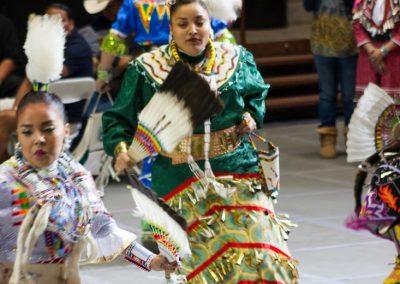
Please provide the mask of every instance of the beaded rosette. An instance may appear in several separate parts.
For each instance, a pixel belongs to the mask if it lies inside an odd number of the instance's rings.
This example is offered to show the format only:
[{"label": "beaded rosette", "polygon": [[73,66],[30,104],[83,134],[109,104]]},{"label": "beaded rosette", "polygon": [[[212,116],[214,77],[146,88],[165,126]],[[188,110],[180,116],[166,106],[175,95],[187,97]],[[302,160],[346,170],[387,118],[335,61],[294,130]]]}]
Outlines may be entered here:
[{"label": "beaded rosette", "polygon": [[400,129],[399,110],[400,106],[396,104],[392,104],[387,107],[382,113],[377,122],[375,129],[375,145],[377,150],[379,151],[389,145],[391,141],[395,140],[400,138]]},{"label": "beaded rosette", "polygon": [[161,144],[154,133],[146,127],[143,123],[139,123],[138,127],[133,140],[129,149],[130,156],[136,160],[143,160],[144,158],[160,152],[162,148]]},{"label": "beaded rosette", "polygon": [[179,256],[179,252],[180,248],[179,245],[170,238],[170,235],[167,230],[156,224],[154,224],[150,223],[149,226],[152,232],[154,238],[157,243],[159,249],[161,254],[165,256],[170,262],[177,261],[179,262],[180,257]]}]

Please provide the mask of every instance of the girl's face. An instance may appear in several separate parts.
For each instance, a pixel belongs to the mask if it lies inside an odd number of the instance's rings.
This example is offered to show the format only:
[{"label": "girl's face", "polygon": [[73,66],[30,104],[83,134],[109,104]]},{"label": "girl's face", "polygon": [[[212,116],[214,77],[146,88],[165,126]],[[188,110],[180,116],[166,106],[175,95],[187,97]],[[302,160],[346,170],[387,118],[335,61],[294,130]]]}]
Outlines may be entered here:
[{"label": "girl's face", "polygon": [[201,53],[205,48],[207,44],[211,29],[209,16],[206,10],[197,2],[195,2],[178,7],[171,19],[171,28],[172,36],[180,50],[191,56],[195,56]]},{"label": "girl's face", "polygon": [[20,142],[24,158],[33,166],[37,168],[44,168],[50,166],[59,156],[62,150],[64,140],[69,134],[69,125],[65,124],[62,116],[56,106],[43,103],[30,103],[18,114],[17,130],[18,140]]}]

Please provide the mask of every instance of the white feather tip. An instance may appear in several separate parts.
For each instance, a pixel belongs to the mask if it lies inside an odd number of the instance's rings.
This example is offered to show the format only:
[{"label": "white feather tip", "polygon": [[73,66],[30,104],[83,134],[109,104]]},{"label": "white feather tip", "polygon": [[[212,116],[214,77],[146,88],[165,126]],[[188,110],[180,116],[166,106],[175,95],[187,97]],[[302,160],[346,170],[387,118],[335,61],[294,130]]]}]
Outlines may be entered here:
[{"label": "white feather tip", "polygon": [[242,0],[206,0],[204,1],[207,7],[209,13],[211,17],[226,21],[228,22],[236,20],[240,15],[240,14],[242,7]]},{"label": "white feather tip", "polygon": [[25,53],[28,59],[28,63],[26,67],[26,72],[27,76],[31,82],[47,83],[59,79],[62,73],[64,58],[65,32],[61,17],[58,15],[30,15],[28,23],[28,31],[26,40],[24,46]]}]

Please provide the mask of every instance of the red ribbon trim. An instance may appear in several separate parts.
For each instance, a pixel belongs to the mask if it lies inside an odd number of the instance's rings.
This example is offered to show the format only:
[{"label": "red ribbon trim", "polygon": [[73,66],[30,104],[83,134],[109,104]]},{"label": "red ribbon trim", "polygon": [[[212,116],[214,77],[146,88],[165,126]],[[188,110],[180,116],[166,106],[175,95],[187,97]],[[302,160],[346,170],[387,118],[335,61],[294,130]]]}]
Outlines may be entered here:
[{"label": "red ribbon trim", "polygon": [[[176,195],[188,187],[189,185],[198,180],[197,177],[192,177],[183,182],[183,183],[174,189],[169,193],[162,198],[166,201],[168,201]],[[245,173],[241,174],[235,173],[215,173],[213,174],[217,177],[226,176],[234,176],[232,177],[236,179],[257,178],[261,178],[261,177],[260,173]]]},{"label": "red ribbon trim", "polygon": [[[274,213],[268,209],[263,207],[257,206],[248,206],[244,205],[240,206],[231,206],[215,205],[207,212],[202,216],[209,216],[214,214],[215,212],[225,210],[229,211],[238,210],[254,211],[263,212],[268,212],[269,215],[273,215],[274,217]],[[200,220],[197,220],[187,227],[186,232],[189,233],[197,227],[201,222]]]},{"label": "red ribbon trim", "polygon": [[188,275],[187,278],[188,281],[192,280],[193,278],[204,270],[215,261],[226,251],[231,248],[241,248],[246,249],[259,248],[266,249],[274,251],[274,252],[284,256],[289,259],[292,257],[288,255],[276,247],[268,244],[262,243],[227,243],[209,259],[203,263]]}]

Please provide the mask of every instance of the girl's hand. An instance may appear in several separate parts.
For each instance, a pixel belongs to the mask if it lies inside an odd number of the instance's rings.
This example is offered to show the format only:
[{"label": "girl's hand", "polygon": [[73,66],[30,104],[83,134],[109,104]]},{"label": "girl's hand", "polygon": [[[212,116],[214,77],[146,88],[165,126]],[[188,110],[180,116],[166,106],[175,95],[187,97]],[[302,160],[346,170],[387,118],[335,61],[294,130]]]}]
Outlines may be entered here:
[{"label": "girl's hand", "polygon": [[159,271],[163,271],[163,270],[169,273],[173,273],[176,269],[177,267],[177,263],[176,261],[171,263],[163,256],[160,254],[153,258],[150,264],[150,269],[152,270]]}]

